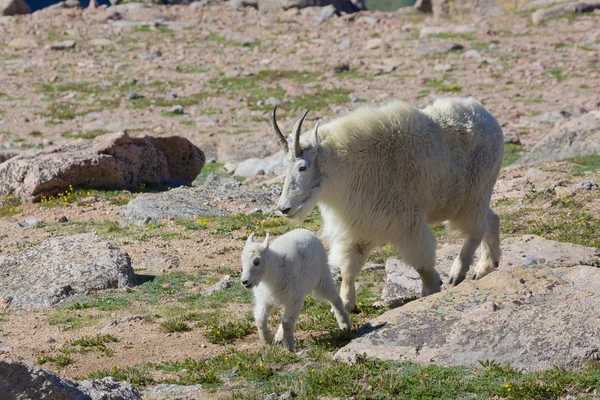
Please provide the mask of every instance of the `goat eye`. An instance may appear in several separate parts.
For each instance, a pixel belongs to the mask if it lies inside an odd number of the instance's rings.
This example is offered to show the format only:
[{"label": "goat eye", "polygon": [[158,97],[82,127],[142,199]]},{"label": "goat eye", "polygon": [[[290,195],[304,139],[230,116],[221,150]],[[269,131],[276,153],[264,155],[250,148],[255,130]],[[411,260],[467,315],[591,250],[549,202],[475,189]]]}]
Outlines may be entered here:
[{"label": "goat eye", "polygon": [[254,259],[253,261],[253,265],[256,266],[258,266],[260,264],[260,260],[258,259]]},{"label": "goat eye", "polygon": [[302,166],[299,166],[299,171],[302,172],[306,170],[308,168],[304,165],[300,165]]}]

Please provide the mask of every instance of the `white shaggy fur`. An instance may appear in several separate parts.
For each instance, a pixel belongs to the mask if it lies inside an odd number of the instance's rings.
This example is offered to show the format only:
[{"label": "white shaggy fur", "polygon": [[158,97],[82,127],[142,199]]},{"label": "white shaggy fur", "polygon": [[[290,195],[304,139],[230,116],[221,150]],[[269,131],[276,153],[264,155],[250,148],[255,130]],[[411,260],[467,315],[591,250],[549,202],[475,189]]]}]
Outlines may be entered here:
[{"label": "white shaggy fur", "polygon": [[475,269],[474,278],[478,279],[493,271],[498,265],[500,256],[499,237],[499,219],[488,206],[503,158],[503,134],[495,118],[475,99],[447,98],[438,101],[421,111],[400,100],[379,108],[364,107],[314,130],[310,138],[302,140],[297,151],[291,150],[284,161],[286,176],[283,192],[278,205],[280,211],[296,222],[301,222],[318,202],[324,222],[324,233],[331,243],[329,264],[342,270],[341,296],[348,312],[355,307],[355,280],[373,248],[388,243],[394,244],[404,260],[418,271],[423,282],[423,296],[439,292],[441,283],[434,266],[436,242],[428,224],[448,221],[450,229],[463,235],[466,240],[451,270],[449,284],[456,285],[464,279],[476,249],[482,241],[481,258]]},{"label": "white shaggy fur", "polygon": [[292,351],[294,347],[294,327],[301,310],[305,296],[312,292],[316,299],[328,301],[331,305],[340,329],[348,330],[351,326],[348,314],[338,293],[327,263],[327,253],[320,240],[310,231],[303,229],[296,229],[279,237],[269,245],[269,234],[263,243],[254,242],[254,233],[250,235],[243,250],[242,257],[243,271],[240,282],[247,288],[253,288],[255,300],[254,315],[260,339],[269,344],[273,338],[268,325],[268,319],[275,306],[283,306],[282,322],[274,340],[283,343],[284,347]]}]

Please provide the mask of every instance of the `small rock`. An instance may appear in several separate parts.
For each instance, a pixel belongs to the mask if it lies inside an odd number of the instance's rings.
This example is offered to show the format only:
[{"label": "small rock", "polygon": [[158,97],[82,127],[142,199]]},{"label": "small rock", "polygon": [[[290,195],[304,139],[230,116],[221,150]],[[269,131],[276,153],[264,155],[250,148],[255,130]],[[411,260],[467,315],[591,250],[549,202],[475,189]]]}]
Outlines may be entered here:
[{"label": "small rock", "polygon": [[167,97],[169,98],[167,99],[176,99],[178,97],[177,93],[173,92],[169,92]]},{"label": "small rock", "polygon": [[321,23],[325,21],[330,19],[336,15],[336,9],[334,5],[331,4],[320,8],[317,12],[315,16],[315,20],[319,23]]},{"label": "small rock", "polygon": [[490,43],[488,47],[488,49],[493,50],[497,49],[499,47],[497,43]]},{"label": "small rock", "polygon": [[196,286],[197,286],[197,283],[193,281],[187,281],[184,283],[184,287],[189,288]]},{"label": "small rock", "polygon": [[37,42],[35,40],[28,38],[16,38],[11,41],[8,44],[9,47],[17,49],[21,49],[34,48],[38,46]]},{"label": "small rock", "polygon": [[346,39],[339,43],[338,48],[341,49],[345,49],[350,47],[352,43],[349,39]]},{"label": "small rock", "polygon": [[142,96],[136,92],[134,91],[130,91],[127,97],[130,100],[138,99],[139,98],[144,97]]},{"label": "small rock", "polygon": [[152,60],[161,57],[162,55],[161,51],[157,51],[159,50],[155,51],[149,51],[138,54],[138,58],[142,59],[143,60]]},{"label": "small rock", "polygon": [[227,173],[232,174],[234,173],[238,165],[238,163],[234,163],[230,162],[225,164],[224,164],[223,168]]},{"label": "small rock", "polygon": [[58,51],[59,50],[71,49],[75,47],[77,43],[73,40],[65,40],[67,41],[63,41],[46,45],[44,48],[50,50]]},{"label": "small rock", "polygon": [[64,215],[60,217],[57,221],[59,223],[64,223],[68,222],[68,218]]},{"label": "small rock", "polygon": [[560,180],[553,182],[549,188],[547,189],[551,192],[553,192],[554,191],[556,187],[560,186],[564,186],[565,182],[563,180]]},{"label": "small rock", "polygon": [[31,217],[33,218],[29,218],[24,221],[20,222],[18,222],[19,226],[26,228],[35,228],[40,227],[43,225],[44,221],[40,219],[35,218]]},{"label": "small rock", "polygon": [[445,72],[451,70],[451,68],[452,68],[450,64],[437,64],[434,66],[434,70],[440,72]]},{"label": "small rock", "polygon": [[349,99],[354,103],[359,102],[361,101],[361,97],[360,99],[355,93],[350,93],[349,95]]},{"label": "small rock", "polygon": [[531,168],[527,171],[526,175],[529,179],[529,177],[534,177],[543,174],[544,172],[539,169],[535,168]]},{"label": "small rock", "polygon": [[378,20],[375,18],[368,16],[363,16],[358,19],[358,22],[362,22],[367,24],[369,25],[373,25],[377,24]]},{"label": "small rock", "polygon": [[473,49],[466,51],[464,54],[465,57],[470,58],[480,58],[481,56],[481,54],[476,50]]},{"label": "small rock", "polygon": [[384,46],[385,45],[384,41],[380,38],[375,38],[368,40],[365,45],[365,48],[369,50],[377,49]]},{"label": "small rock", "polygon": [[333,69],[335,74],[338,74],[345,71],[349,71],[350,69],[350,68],[349,64],[345,63],[343,63],[336,65]]},{"label": "small rock", "polygon": [[184,107],[180,105],[176,105],[172,107],[169,112],[176,114],[178,114],[183,115],[185,112]]},{"label": "small rock", "polygon": [[226,71],[225,73],[225,77],[228,78],[232,78],[239,77],[240,75],[240,71],[238,70],[234,70],[230,71]]},{"label": "small rock", "polygon": [[574,196],[576,194],[570,189],[566,188],[562,186],[557,186],[553,189],[558,198],[562,199],[566,199]]},{"label": "small rock", "polygon": [[536,118],[541,122],[554,123],[558,122],[562,122],[569,118],[572,115],[568,112],[564,111],[551,111],[553,112],[548,112],[540,115]]},{"label": "small rock", "polygon": [[171,286],[171,284],[169,283],[164,283],[166,284],[162,284],[161,287],[161,288],[165,289],[169,289]]},{"label": "small rock", "polygon": [[586,181],[575,185],[576,190],[577,189],[586,190],[598,190],[599,186],[593,181]]},{"label": "small rock", "polygon": [[110,46],[114,45],[114,42],[108,39],[104,38],[97,38],[93,39],[88,42],[91,46],[102,47]]},{"label": "small rock", "polygon": [[517,131],[510,129],[505,129],[503,133],[504,133],[504,143],[509,143],[521,145],[520,137],[519,133]]},{"label": "small rock", "polygon": [[203,296],[207,296],[212,294],[229,288],[233,285],[233,281],[229,275],[227,275],[217,283],[208,289],[204,291],[201,293]]},{"label": "small rock", "polygon": [[277,98],[273,97],[269,97],[266,102],[272,106],[280,105],[282,101]]}]

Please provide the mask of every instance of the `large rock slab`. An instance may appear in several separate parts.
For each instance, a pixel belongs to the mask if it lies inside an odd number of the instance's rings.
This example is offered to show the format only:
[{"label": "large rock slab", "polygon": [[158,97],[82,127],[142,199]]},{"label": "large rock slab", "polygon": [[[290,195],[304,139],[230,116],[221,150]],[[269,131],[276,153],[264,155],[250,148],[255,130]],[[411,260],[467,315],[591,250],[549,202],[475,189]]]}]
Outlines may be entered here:
[{"label": "large rock slab", "polygon": [[[573,265],[584,265],[600,267],[600,249],[571,244],[552,241],[535,235],[527,235],[520,237],[507,238],[501,242],[502,254],[499,271],[511,270],[517,268],[552,268],[567,267]],[[385,306],[396,306],[420,296],[422,284],[418,274],[412,267],[395,258],[389,258],[386,263],[386,281],[381,300]],[[461,245],[449,245],[437,250],[436,269],[445,283],[448,279],[450,269],[454,260],[460,252]],[[477,262],[479,251],[476,251],[474,266]],[[468,280],[471,274],[466,274]]]},{"label": "large rock slab", "polygon": [[52,239],[43,242],[36,246],[26,249],[15,255],[0,255],[0,299],[15,307],[44,307],[53,305],[73,295],[99,290],[132,286],[137,283],[128,255],[120,251],[116,245],[105,238],[92,233]]},{"label": "large rock slab", "polygon": [[[286,10],[294,8],[301,9],[311,7],[324,7],[332,5],[338,13],[344,12],[345,13],[352,13],[367,9],[365,0],[257,0],[257,8],[262,11],[277,11]],[[243,3],[241,0],[235,0],[239,3]]]},{"label": "large rock slab", "polygon": [[0,164],[0,195],[12,194],[23,201],[39,200],[43,196],[53,195],[67,190],[69,185],[93,188],[112,189],[128,189],[137,188],[140,183],[171,185],[191,184],[200,172],[205,162],[205,157],[202,151],[183,137],[152,137],[132,138],[125,131],[100,136],[92,140],[80,140],[60,147],[27,152],[11,158]]},{"label": "large rock slab", "polygon": [[537,25],[547,20],[560,17],[571,14],[580,14],[593,11],[596,9],[600,9],[600,1],[578,1],[565,4],[561,4],[547,8],[539,9],[532,14],[532,24]]},{"label": "large rock slab", "polygon": [[595,110],[576,118],[572,118],[552,131],[533,147],[530,152],[516,162],[515,164],[520,165],[528,163],[539,163],[565,159],[576,156],[600,154],[600,111]]},{"label": "large rock slab", "polygon": [[27,14],[31,13],[31,9],[28,5],[24,0],[0,0],[0,15],[9,16]]},{"label": "large rock slab", "polygon": [[127,382],[122,382],[110,377],[99,380],[76,382],[62,378],[51,372],[40,368],[13,361],[0,360],[0,399],[33,399],[56,400],[140,400],[141,397],[137,389]]},{"label": "large rock slab", "polygon": [[473,15],[483,17],[489,17],[501,15],[503,11],[501,6],[502,0],[431,0],[431,9],[435,18],[460,17]]},{"label": "large rock slab", "polygon": [[210,174],[203,186],[190,188],[178,188],[165,192],[140,194],[123,208],[121,214],[121,224],[125,226],[132,224],[139,226],[145,226],[150,223],[162,220],[178,220],[211,216],[235,214],[250,211],[260,207],[269,209],[275,206],[270,192],[260,189],[247,186],[233,179],[223,179],[215,174]]},{"label": "large rock slab", "polygon": [[235,169],[234,174],[236,176],[248,177],[261,174],[266,175],[279,174],[283,173],[283,160],[285,156],[282,150],[265,158],[251,158],[239,163]]},{"label": "large rock slab", "polygon": [[479,360],[494,360],[500,363],[510,363],[513,367],[536,370],[558,367],[579,367],[585,362],[600,359],[600,326],[597,322],[600,318],[600,268],[587,266],[555,268],[522,268],[496,272],[476,281],[463,282],[455,288],[414,301],[386,313],[372,321],[363,330],[365,334],[353,340],[335,355],[341,359],[353,359],[358,353],[386,360],[405,360],[442,365],[462,365],[477,366]]}]

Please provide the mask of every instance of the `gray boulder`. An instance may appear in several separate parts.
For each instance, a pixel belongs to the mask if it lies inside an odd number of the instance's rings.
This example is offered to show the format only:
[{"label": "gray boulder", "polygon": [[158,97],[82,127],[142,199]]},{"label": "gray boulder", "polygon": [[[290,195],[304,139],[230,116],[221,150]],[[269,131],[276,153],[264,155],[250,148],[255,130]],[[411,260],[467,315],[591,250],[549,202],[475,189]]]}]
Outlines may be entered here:
[{"label": "gray boulder", "polygon": [[531,370],[549,369],[555,366],[576,368],[588,361],[597,361],[600,357],[600,325],[596,324],[600,317],[600,268],[588,266],[575,266],[556,268],[521,268],[496,272],[476,281],[467,281],[449,290],[414,301],[390,311],[375,319],[362,329],[363,335],[356,338],[336,354],[337,359],[350,360],[361,354],[386,360],[404,360],[441,365],[460,365],[477,366],[479,360],[494,360],[500,363],[510,363],[513,367]]},{"label": "gray boulder", "polygon": [[51,306],[76,294],[85,294],[93,291],[132,286],[136,284],[136,279],[127,254],[120,251],[116,245],[105,238],[92,233],[51,239],[12,255],[0,255],[0,298],[14,307],[44,307]]},{"label": "gray boulder", "polygon": [[23,0],[0,0],[0,15],[7,16],[12,16],[16,15],[29,14],[31,13],[31,9],[27,3]]},{"label": "gray boulder", "polygon": [[[499,271],[512,270],[518,268],[554,268],[567,267],[571,265],[584,265],[600,267],[600,249],[548,240],[535,235],[527,235],[520,237],[507,238],[501,242],[502,254]],[[381,302],[387,306],[396,306],[420,296],[422,284],[418,274],[412,267],[395,258],[389,258],[386,263],[386,281],[382,295]],[[460,251],[461,245],[449,245],[437,250],[436,269],[445,283],[448,279],[450,269],[454,260]],[[474,266],[478,259],[478,251],[475,256]],[[467,274],[467,280],[471,276]]]},{"label": "gray boulder", "polygon": [[258,9],[262,11],[277,11],[286,10],[294,8],[301,9],[311,7],[325,7],[331,5],[334,7],[337,13],[345,12],[346,13],[353,13],[367,9],[366,4],[364,0],[258,0]]},{"label": "gray boulder", "polygon": [[537,25],[547,20],[560,17],[571,14],[580,14],[593,11],[596,9],[600,9],[600,1],[594,0],[596,1],[589,1],[583,2],[579,1],[556,5],[552,7],[540,9],[536,11],[532,14],[532,24]]},{"label": "gray boulder", "polygon": [[233,179],[223,179],[215,174],[210,174],[203,186],[190,188],[177,188],[163,193],[148,193],[139,195],[128,203],[121,211],[121,224],[125,226],[132,224],[139,226],[145,226],[150,223],[161,220],[177,220],[201,217],[235,214],[260,207],[272,208],[274,204],[270,193],[264,190],[247,186]]},{"label": "gray boulder", "polygon": [[283,160],[285,155],[282,150],[270,156],[262,159],[254,158],[248,159],[239,163],[235,169],[234,175],[237,176],[247,177],[254,176],[258,174],[264,174],[268,175],[273,174],[278,174],[283,172]]},{"label": "gray boulder", "polygon": [[201,385],[188,385],[164,384],[157,385],[148,387],[143,392],[144,398],[151,399],[180,399],[184,400],[201,399],[206,399],[208,394],[203,390]]},{"label": "gray boulder", "polygon": [[520,165],[528,163],[538,163],[564,159],[576,156],[600,154],[600,111],[595,110],[576,118],[572,118],[554,129],[532,148],[530,152],[516,162],[515,164]]},{"label": "gray boulder", "polygon": [[61,147],[25,152],[0,164],[0,195],[14,194],[16,198],[24,201],[39,200],[44,196],[53,195],[68,189],[69,185],[105,189],[129,189],[136,188],[142,183],[173,185],[190,184],[200,172],[205,162],[205,157],[202,151],[186,139],[178,137],[152,137],[132,138],[125,131],[100,136],[92,140],[79,140]]},{"label": "gray boulder", "polygon": [[76,382],[61,378],[55,374],[46,370],[14,361],[0,360],[0,398],[8,400],[15,399],[73,400],[141,400],[138,390],[127,382],[121,382],[111,377],[100,380]]},{"label": "gray boulder", "polygon": [[501,15],[503,11],[501,4],[507,0],[431,0],[431,9],[435,17],[438,18],[458,17],[467,16],[491,17]]}]

